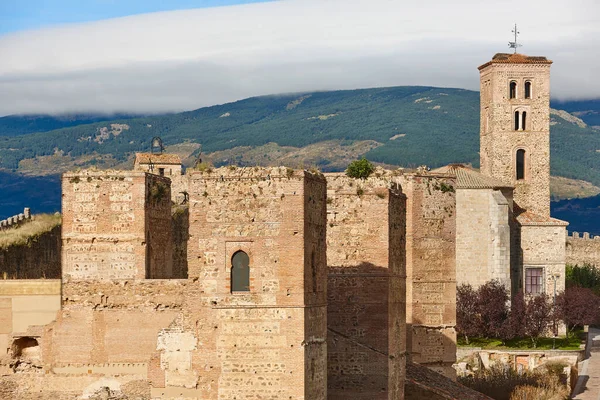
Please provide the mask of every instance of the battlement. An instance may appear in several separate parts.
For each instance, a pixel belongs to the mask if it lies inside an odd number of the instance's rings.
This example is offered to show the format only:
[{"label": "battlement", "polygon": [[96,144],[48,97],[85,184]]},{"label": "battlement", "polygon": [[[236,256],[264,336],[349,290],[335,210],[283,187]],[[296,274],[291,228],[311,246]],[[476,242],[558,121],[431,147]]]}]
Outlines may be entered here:
[{"label": "battlement", "polygon": [[584,232],[580,233],[581,232],[572,231],[574,232],[569,232],[568,235],[567,239],[580,239],[589,240],[591,239],[600,241],[600,235],[593,235],[588,232]]},{"label": "battlement", "polygon": [[32,219],[30,208],[25,207],[23,212],[0,221],[0,230],[3,230],[13,228],[29,221]]}]

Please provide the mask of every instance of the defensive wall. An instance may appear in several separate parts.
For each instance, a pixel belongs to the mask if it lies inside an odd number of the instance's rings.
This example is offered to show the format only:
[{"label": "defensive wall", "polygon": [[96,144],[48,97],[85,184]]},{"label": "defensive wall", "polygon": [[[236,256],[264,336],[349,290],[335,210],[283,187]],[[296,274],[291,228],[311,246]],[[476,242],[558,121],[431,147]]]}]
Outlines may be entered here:
[{"label": "defensive wall", "polygon": [[566,237],[566,264],[582,266],[584,264],[589,264],[600,268],[600,236],[594,236],[587,232],[581,233],[577,232],[573,232]]},{"label": "defensive wall", "polygon": [[35,237],[34,240],[21,244],[14,244],[0,250],[0,279],[60,279],[61,273],[61,225],[58,225],[50,230],[42,233]]},{"label": "defensive wall", "polygon": [[10,229],[27,222],[31,220],[32,216],[31,215],[30,208],[24,208],[24,212],[7,218],[3,220],[0,220],[0,230]]},{"label": "defensive wall", "polygon": [[356,399],[403,399],[406,358],[406,279],[405,256],[406,218],[406,197],[398,184],[393,182],[391,176],[370,177],[364,180],[351,178],[341,174],[326,174],[328,188],[327,195],[327,213],[328,219],[327,238],[328,290],[327,318],[328,334],[328,400]]}]

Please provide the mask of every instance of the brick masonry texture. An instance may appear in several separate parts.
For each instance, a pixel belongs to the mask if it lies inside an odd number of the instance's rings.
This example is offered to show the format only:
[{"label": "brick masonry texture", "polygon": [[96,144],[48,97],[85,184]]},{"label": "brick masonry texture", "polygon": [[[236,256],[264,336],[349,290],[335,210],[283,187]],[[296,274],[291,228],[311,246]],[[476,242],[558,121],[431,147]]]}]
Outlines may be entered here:
[{"label": "brick masonry texture", "polygon": [[406,338],[405,310],[406,306],[405,238],[406,234],[406,197],[389,173],[384,176],[369,178],[365,180],[349,178],[343,174],[327,174],[328,192],[327,196],[328,212],[327,248],[328,278],[328,399],[404,399],[404,389]]},{"label": "brick masonry texture", "polygon": [[[198,378],[199,387],[206,399],[258,398],[267,399],[326,399],[326,286],[320,283],[326,281],[326,184],[323,176],[284,168],[221,168],[208,172],[193,172],[190,177],[190,242],[188,248],[189,279],[199,278],[198,293],[188,297],[196,312],[193,325],[202,343],[192,355],[192,369],[205,371]],[[231,258],[239,250],[246,252],[250,259],[250,292],[231,293]]]},{"label": "brick masonry texture", "polygon": [[62,265],[62,280],[97,279],[165,278],[171,276],[172,270],[171,246],[164,245],[171,242],[170,179],[143,172],[119,171],[103,171],[85,170],[81,172],[64,174],[62,180],[63,192],[62,203],[63,217],[62,234],[63,242]]}]

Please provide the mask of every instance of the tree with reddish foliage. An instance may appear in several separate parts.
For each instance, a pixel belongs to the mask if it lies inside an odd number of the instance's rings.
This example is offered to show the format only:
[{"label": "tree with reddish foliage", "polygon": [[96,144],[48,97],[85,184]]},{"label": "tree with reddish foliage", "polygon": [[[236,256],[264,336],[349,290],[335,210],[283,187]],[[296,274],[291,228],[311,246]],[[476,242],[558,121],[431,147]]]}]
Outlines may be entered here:
[{"label": "tree with reddish foliage", "polygon": [[458,334],[463,335],[465,339],[466,344],[469,344],[469,337],[478,336],[480,333],[478,328],[481,325],[479,321],[478,302],[478,293],[468,284],[462,284],[457,287],[457,303],[456,318],[457,320],[456,327]]},{"label": "tree with reddish foliage", "polygon": [[589,325],[597,322],[600,317],[600,298],[594,293],[592,289],[580,287],[569,287],[563,292],[558,295],[556,301],[556,318],[562,320],[567,327],[567,336],[578,326]]},{"label": "tree with reddish foliage", "polygon": [[503,331],[503,327],[508,317],[508,305],[509,295],[506,287],[496,280],[492,280],[481,286],[478,291],[478,302],[477,307],[480,318],[478,319],[479,325],[478,329],[482,336],[490,338],[501,338]]},{"label": "tree with reddish foliage", "polygon": [[538,339],[547,332],[553,318],[553,309],[552,305],[549,301],[548,296],[544,294],[538,294],[528,299],[526,303],[525,312],[525,320],[524,331],[525,335],[531,339],[534,348],[536,348]]},{"label": "tree with reddish foliage", "polygon": [[526,322],[526,302],[522,291],[513,296],[508,317],[503,327],[500,338],[505,342],[511,339],[524,337],[525,335],[524,329]]}]

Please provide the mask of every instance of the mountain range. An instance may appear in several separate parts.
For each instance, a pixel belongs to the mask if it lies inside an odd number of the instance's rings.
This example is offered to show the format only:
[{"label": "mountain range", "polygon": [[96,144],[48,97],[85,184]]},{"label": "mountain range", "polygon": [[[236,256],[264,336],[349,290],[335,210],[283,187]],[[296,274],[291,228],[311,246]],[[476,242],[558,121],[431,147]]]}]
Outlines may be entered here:
[{"label": "mountain range", "polygon": [[[199,157],[216,165],[234,163],[240,165],[282,164],[298,167],[315,166],[324,171],[342,171],[349,162],[361,156],[385,165],[411,167],[427,165],[433,168],[453,162],[469,163],[477,168],[479,160],[479,93],[463,89],[405,86],[341,91],[331,91],[255,97],[234,102],[175,114],[142,116],[123,114],[112,116],[95,115],[41,116],[11,116],[0,118],[0,180],[4,193],[0,203],[0,217],[11,215],[28,205],[35,211],[50,211],[59,208],[59,196],[53,198],[58,180],[56,175],[71,169],[90,166],[128,168],[136,151],[148,151],[153,136],[161,136],[167,151],[180,154],[188,166]],[[587,181],[600,187],[600,100],[552,102],[551,127],[551,175]],[[38,198],[36,186],[49,194]]]}]

